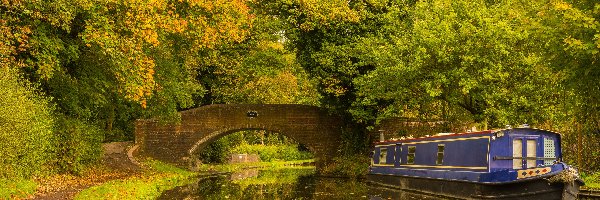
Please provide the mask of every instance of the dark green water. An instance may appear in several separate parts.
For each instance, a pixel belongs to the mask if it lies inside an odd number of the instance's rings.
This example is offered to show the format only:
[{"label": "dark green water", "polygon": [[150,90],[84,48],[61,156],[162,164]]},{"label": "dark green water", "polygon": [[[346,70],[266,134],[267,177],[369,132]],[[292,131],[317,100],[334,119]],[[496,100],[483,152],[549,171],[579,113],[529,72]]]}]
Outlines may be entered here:
[{"label": "dark green water", "polygon": [[316,177],[314,174],[314,169],[291,169],[269,170],[247,170],[229,174],[214,175],[201,177],[195,183],[175,188],[171,190],[164,192],[159,199],[439,199],[439,198],[412,193],[386,189],[373,186],[361,181],[356,181],[345,179]]}]

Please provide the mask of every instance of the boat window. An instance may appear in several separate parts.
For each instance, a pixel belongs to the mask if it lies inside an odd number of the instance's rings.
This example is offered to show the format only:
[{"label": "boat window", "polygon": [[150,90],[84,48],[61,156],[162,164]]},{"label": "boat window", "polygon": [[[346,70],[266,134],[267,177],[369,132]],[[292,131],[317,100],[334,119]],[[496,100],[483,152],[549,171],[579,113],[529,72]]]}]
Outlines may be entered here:
[{"label": "boat window", "polygon": [[387,148],[382,148],[380,149],[379,160],[379,164],[384,164],[386,163],[387,153]]},{"label": "boat window", "polygon": [[397,147],[395,148],[394,157],[394,162],[399,163],[401,163],[401,153],[402,147],[401,149],[401,144],[397,144]]},{"label": "boat window", "polygon": [[443,161],[444,152],[445,146],[444,144],[438,144],[437,151],[437,156],[436,165],[442,165]]},{"label": "boat window", "polygon": [[370,157],[371,161],[371,165],[376,164],[375,161],[374,157],[375,155],[375,150],[373,150],[372,152],[371,150]]},{"label": "boat window", "polygon": [[549,166],[549,165],[553,165],[553,163],[555,156],[555,149],[554,140],[551,138],[544,138],[544,150],[543,148],[544,154],[544,158],[554,158],[552,159],[544,159],[544,165]]},{"label": "boat window", "polygon": [[537,155],[536,156],[537,148],[537,141],[534,139],[528,139],[527,142],[527,168],[531,168],[536,167]]},{"label": "boat window", "polygon": [[520,139],[514,139],[513,142],[513,169],[521,169],[523,164],[522,161],[522,156],[523,152],[522,149],[523,143],[522,139],[518,138]]},{"label": "boat window", "polygon": [[407,160],[407,164],[414,164],[415,157],[416,151],[416,146],[409,146],[408,149]]}]

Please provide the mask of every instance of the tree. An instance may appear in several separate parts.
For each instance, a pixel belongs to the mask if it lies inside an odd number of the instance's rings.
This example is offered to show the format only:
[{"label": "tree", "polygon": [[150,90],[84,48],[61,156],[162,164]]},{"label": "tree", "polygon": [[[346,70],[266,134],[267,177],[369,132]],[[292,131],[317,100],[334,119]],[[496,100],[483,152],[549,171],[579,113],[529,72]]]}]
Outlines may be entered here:
[{"label": "tree", "polygon": [[[13,0],[3,1],[0,7],[0,68],[18,71],[27,80],[40,87],[31,88],[41,95],[52,95],[49,105],[56,105],[55,115],[60,118],[55,134],[65,137],[52,152],[61,155],[68,155],[72,145],[89,142],[90,152],[98,152],[97,138],[106,138],[110,141],[132,139],[133,120],[142,117],[157,117],[177,118],[177,110],[194,106],[194,97],[203,95],[204,90],[196,80],[195,69],[202,53],[222,45],[237,43],[246,38],[253,19],[245,2],[240,0],[230,1],[173,1],[167,0],[145,1],[75,1],[55,0],[51,1]],[[105,129],[108,137],[96,137],[99,132],[95,127]],[[9,161],[11,165],[17,164],[21,161]],[[34,151],[31,156],[39,156]],[[73,160],[63,159],[67,163]],[[33,158],[30,162],[38,162]]]},{"label": "tree", "polygon": [[292,103],[316,105],[318,100],[315,90],[314,84],[303,69],[298,65],[293,50],[284,49],[287,40],[282,34],[285,30],[282,19],[261,13],[256,4],[250,4],[254,18],[254,24],[247,39],[239,43],[219,46],[202,54],[203,59],[196,68],[199,82],[207,89],[207,95],[198,100],[199,104],[224,103],[278,103],[288,104]]}]

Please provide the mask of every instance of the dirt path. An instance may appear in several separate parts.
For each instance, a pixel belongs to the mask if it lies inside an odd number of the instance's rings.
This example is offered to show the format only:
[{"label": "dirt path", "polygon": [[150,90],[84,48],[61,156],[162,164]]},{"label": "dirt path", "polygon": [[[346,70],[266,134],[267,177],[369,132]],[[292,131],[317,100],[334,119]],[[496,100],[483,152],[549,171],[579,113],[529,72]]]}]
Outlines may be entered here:
[{"label": "dirt path", "polygon": [[40,184],[36,196],[32,199],[49,200],[54,200],[73,199],[75,195],[81,191],[90,187],[104,183],[111,180],[122,179],[135,175],[141,172],[142,169],[128,157],[128,150],[132,147],[132,142],[114,142],[103,144],[104,152],[101,165],[95,168],[85,172],[81,176],[63,175],[59,175],[48,178],[47,179],[39,180]]}]

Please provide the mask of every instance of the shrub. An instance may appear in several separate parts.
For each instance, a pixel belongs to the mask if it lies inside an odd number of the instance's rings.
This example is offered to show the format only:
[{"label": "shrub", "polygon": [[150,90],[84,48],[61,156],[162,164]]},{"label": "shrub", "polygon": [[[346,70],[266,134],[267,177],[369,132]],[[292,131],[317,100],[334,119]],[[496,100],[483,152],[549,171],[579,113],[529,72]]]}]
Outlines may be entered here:
[{"label": "shrub", "polygon": [[57,157],[55,165],[60,172],[65,172],[78,174],[87,166],[96,162],[100,157],[102,153],[101,145],[104,138],[103,132],[95,126],[87,124],[81,120],[73,119],[63,116],[58,119],[57,122],[54,141],[54,152]]},{"label": "shrub", "polygon": [[[295,144],[285,136],[273,133],[265,134],[265,132],[260,131],[256,132],[250,131],[241,131],[223,137],[209,144],[200,154],[200,159],[206,163],[225,163],[232,153],[247,154],[258,154],[262,161],[268,162],[278,160],[289,161],[310,159],[314,157],[310,152],[301,150],[299,149],[306,149],[306,147]],[[262,143],[267,145],[260,144]]]},{"label": "shrub", "polygon": [[0,178],[27,178],[41,173],[52,158],[49,150],[51,149],[51,142],[54,120],[52,116],[53,109],[48,100],[40,94],[36,92],[34,85],[19,76],[16,70],[8,68],[0,68],[0,156]]},{"label": "shrub", "polygon": [[238,132],[223,137],[213,142],[200,152],[200,158],[203,162],[208,163],[225,163],[231,151],[231,149],[235,148],[238,144],[243,143],[244,139],[242,134],[244,133]]},{"label": "shrub", "polygon": [[600,172],[590,173],[590,174],[581,172],[581,176],[584,181],[586,187],[595,189],[596,190],[600,189]]},{"label": "shrub", "polygon": [[297,145],[259,145],[241,144],[232,150],[231,153],[239,153],[254,154],[258,154],[262,161],[269,162],[277,160],[289,161],[296,160],[304,160],[313,158],[313,155],[309,152],[303,151],[299,151]]}]

